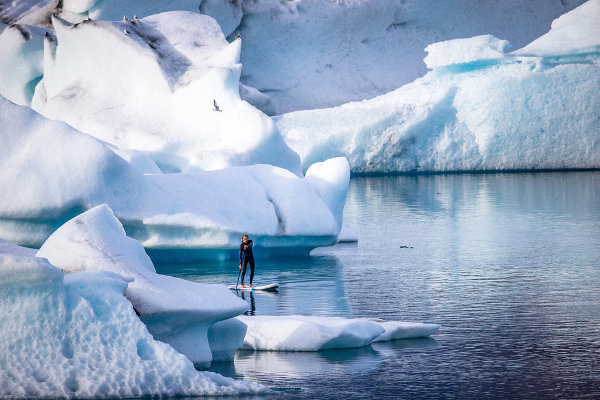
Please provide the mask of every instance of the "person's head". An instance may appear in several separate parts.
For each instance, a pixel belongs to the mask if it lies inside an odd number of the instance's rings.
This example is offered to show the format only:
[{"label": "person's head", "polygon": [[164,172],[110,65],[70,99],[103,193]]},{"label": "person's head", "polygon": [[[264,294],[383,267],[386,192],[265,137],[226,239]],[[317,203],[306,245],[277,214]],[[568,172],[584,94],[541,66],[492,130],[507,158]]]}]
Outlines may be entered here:
[{"label": "person's head", "polygon": [[244,243],[248,242],[249,238],[247,234],[244,234],[242,237],[242,242]]}]

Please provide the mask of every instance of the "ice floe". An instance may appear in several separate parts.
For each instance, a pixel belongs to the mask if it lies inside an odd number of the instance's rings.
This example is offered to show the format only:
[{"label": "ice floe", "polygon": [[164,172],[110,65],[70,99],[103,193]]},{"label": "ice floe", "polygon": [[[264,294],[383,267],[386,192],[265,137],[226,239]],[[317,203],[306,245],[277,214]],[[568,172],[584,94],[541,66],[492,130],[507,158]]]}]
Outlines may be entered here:
[{"label": "ice floe", "polygon": [[436,324],[393,321],[385,321],[336,317],[310,316],[292,315],[294,316],[240,316],[236,318],[248,326],[243,346],[244,349],[279,351],[315,351],[329,349],[336,349],[362,347],[376,341],[385,341],[408,338],[427,337],[434,334],[441,326]]}]

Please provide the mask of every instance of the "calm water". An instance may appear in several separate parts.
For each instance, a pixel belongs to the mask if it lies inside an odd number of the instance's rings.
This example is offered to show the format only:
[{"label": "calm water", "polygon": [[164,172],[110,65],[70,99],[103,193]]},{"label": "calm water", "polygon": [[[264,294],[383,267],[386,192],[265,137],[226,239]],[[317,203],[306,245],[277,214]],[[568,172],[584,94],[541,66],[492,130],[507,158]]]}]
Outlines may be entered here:
[{"label": "calm water", "polygon": [[[600,398],[600,172],[573,172],[569,173],[450,175],[352,178],[345,213],[345,223],[359,231],[359,243],[314,250],[309,258],[258,261],[256,283],[278,281],[282,287],[278,294],[257,293],[246,296],[250,314],[263,315],[303,314],[377,318],[440,323],[442,327],[432,339],[394,341],[352,350],[325,351],[312,353],[238,352],[234,363],[216,364],[210,369],[234,377],[259,382],[281,390],[280,398],[378,399],[383,398],[429,399]],[[200,282],[235,282],[238,267],[232,262],[185,266],[157,266],[158,271]]]}]

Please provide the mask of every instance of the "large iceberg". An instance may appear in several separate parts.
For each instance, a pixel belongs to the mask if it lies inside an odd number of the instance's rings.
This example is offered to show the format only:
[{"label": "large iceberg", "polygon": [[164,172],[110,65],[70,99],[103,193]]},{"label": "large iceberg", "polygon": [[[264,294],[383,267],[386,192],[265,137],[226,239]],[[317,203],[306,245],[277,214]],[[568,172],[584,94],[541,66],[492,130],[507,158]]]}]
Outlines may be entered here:
[{"label": "large iceberg", "polygon": [[144,325],[136,316],[130,302],[123,296],[128,282],[112,272],[80,272],[66,276],[46,260],[25,254],[27,250],[7,245],[3,241],[0,245],[0,320],[0,398],[92,398],[158,396],[184,396],[249,394],[266,391],[260,385],[226,378],[214,373],[196,371],[190,361],[166,344],[154,340]]},{"label": "large iceberg", "polygon": [[307,254],[312,248],[334,244],[341,229],[340,223],[349,180],[349,167],[346,160],[338,158],[313,167],[303,179],[288,170],[269,165],[259,165],[193,173],[157,174],[155,164],[143,154],[117,149],[101,141],[77,131],[64,123],[48,120],[31,110],[0,99],[0,166],[3,172],[0,176],[0,184],[4,189],[0,195],[0,237],[22,245],[39,247],[55,229],[71,218],[100,204],[106,203],[123,224],[128,234],[138,240],[157,257],[233,257],[242,233],[251,234],[260,249],[258,255],[266,255],[272,252],[287,251]]},{"label": "large iceberg", "polygon": [[488,35],[436,43],[427,47],[428,55],[424,60],[433,70],[423,77],[390,93],[367,101],[348,103],[336,108],[289,113],[275,119],[288,144],[300,154],[305,168],[315,162],[334,156],[346,155],[354,172],[363,173],[555,169],[600,168],[600,95],[600,26],[597,22],[600,14],[600,0],[591,0],[553,23],[550,32],[518,51],[505,53],[508,43]]},{"label": "large iceberg", "polygon": [[279,166],[299,174],[299,158],[284,142],[271,119],[241,98],[239,88],[241,39],[228,43],[216,21],[210,17],[192,12],[172,11],[136,20],[109,22],[88,19],[73,25],[58,17],[52,17],[53,35],[47,35],[44,41],[43,76],[37,85],[31,103],[32,108],[49,118],[64,121],[77,129],[116,146],[146,152],[164,172],[211,170],[234,166],[264,163]]},{"label": "large iceberg", "polygon": [[232,39],[240,32],[244,40],[241,57],[244,68],[242,81],[261,90],[263,94],[253,89],[250,95],[242,85],[242,96],[253,104],[273,114],[305,109],[328,107],[383,94],[410,82],[426,73],[423,50],[429,43],[486,34],[507,39],[518,48],[544,33],[552,20],[582,4],[585,0],[548,1],[544,0],[506,0],[499,2],[477,2],[461,0],[375,0],[365,1],[301,0],[291,1],[269,0],[252,1],[200,0],[145,1],[125,0],[57,0],[37,2],[22,0],[0,10],[0,19],[13,23],[36,25],[51,28],[50,15],[55,14],[72,23],[78,23],[89,17],[95,20],[120,20],[123,16],[140,18],[166,11],[182,10],[206,14],[216,19],[225,35]]},{"label": "large iceberg", "polygon": [[[37,252],[37,256],[47,258],[51,263],[67,273],[82,271],[108,271],[118,274],[129,282],[125,294],[155,339],[168,343],[175,349],[186,356],[198,366],[203,367],[209,366],[213,358],[208,339],[208,329],[214,323],[239,315],[247,309],[247,303],[233,295],[224,285],[203,284],[163,275],[157,274],[150,259],[139,242],[126,236],[123,228],[108,206],[100,205],[70,220],[54,232]],[[229,339],[233,347],[240,347],[245,331]],[[224,350],[220,350],[218,359],[224,360]],[[233,351],[228,357],[233,360]],[[236,334],[240,329],[232,329]]]}]

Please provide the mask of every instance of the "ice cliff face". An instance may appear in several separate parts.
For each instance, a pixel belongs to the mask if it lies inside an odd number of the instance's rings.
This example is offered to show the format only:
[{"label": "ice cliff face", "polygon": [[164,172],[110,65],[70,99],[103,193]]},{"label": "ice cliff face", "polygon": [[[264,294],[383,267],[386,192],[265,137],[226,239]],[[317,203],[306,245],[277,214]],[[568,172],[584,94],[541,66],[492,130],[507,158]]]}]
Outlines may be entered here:
[{"label": "ice cliff face", "polygon": [[600,167],[600,96],[600,33],[597,22],[600,17],[600,1],[592,0],[579,8],[563,16],[553,24],[551,31],[524,48],[512,53],[505,53],[509,43],[488,35],[437,43],[428,46],[425,61],[432,70],[426,76],[385,95],[367,101],[351,103],[329,109],[289,113],[275,119],[289,145],[300,154],[305,169],[314,162],[330,157],[345,155],[355,173],[557,169]]},{"label": "ice cliff face", "polygon": [[238,381],[212,373],[196,371],[190,361],[166,344],[155,340],[136,316],[131,305],[123,295],[127,284],[120,276],[109,272],[80,272],[66,276],[46,260],[26,254],[15,246],[6,246],[0,244],[0,317],[2,321],[0,332],[0,398],[79,398],[161,396],[192,396],[250,394],[265,391],[264,387],[248,382]]}]

